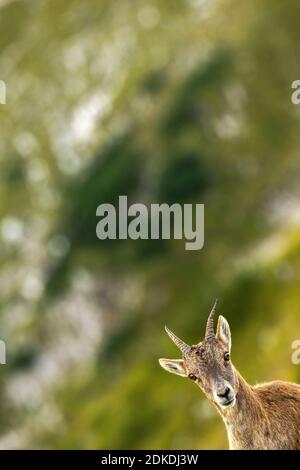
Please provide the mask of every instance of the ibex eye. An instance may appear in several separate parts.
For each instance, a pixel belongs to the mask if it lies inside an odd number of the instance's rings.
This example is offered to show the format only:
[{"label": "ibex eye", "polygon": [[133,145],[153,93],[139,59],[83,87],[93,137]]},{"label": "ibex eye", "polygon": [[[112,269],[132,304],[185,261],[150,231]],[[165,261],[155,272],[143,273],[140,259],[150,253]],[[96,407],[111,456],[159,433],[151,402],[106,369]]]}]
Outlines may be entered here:
[{"label": "ibex eye", "polygon": [[230,353],[228,352],[227,351],[224,355],[224,359],[225,361],[229,361],[230,359]]},{"label": "ibex eye", "polygon": [[196,381],[197,379],[197,377],[193,374],[189,374],[188,376],[191,380]]}]

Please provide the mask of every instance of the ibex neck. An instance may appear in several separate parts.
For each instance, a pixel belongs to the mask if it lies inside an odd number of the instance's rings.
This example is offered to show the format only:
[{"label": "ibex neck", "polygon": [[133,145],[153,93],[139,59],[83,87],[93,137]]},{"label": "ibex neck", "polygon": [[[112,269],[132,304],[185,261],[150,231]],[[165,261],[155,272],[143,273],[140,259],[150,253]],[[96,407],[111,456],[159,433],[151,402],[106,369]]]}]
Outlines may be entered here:
[{"label": "ibex neck", "polygon": [[236,370],[237,387],[236,404],[227,410],[221,411],[221,414],[226,426],[230,445],[231,448],[247,448],[255,438],[253,435],[253,429],[259,429],[265,420],[264,411],[259,400],[256,395],[255,391],[243,378]]}]

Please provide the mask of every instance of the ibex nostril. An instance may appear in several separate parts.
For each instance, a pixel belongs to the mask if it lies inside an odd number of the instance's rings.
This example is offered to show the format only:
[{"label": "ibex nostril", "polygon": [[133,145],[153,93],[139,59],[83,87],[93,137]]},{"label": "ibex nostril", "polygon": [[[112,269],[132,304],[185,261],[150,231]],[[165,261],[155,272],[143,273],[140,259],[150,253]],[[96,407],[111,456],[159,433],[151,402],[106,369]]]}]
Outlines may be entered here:
[{"label": "ibex nostril", "polygon": [[217,392],[217,396],[221,398],[227,398],[230,392],[230,388],[229,387],[225,387],[221,389]]}]

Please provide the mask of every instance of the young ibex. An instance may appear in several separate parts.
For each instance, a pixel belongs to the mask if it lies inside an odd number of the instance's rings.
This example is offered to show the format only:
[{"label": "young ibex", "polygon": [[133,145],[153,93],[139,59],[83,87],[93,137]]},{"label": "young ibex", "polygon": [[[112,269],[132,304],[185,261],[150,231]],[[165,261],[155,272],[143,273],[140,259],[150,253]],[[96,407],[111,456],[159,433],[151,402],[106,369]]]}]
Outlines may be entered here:
[{"label": "young ibex", "polygon": [[187,345],[166,327],[166,332],[183,354],[183,359],[176,360],[166,359],[159,359],[160,365],[167,371],[193,380],[215,406],[223,419],[227,430],[230,449],[268,449],[289,450],[300,449],[300,385],[279,381],[275,381],[255,386],[249,385],[232,365],[230,357],[231,343],[231,335],[228,323],[223,316],[219,316],[216,335],[214,331],[214,317],[216,306],[216,302],[208,318],[205,337],[203,341],[194,346]]}]

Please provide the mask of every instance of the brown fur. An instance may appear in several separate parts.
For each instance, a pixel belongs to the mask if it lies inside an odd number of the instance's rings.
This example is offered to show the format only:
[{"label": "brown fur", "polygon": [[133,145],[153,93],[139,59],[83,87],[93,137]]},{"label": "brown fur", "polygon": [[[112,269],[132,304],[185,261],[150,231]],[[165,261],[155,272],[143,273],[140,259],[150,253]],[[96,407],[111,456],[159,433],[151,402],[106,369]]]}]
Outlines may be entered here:
[{"label": "brown fur", "polygon": [[224,421],[227,431],[230,449],[235,450],[247,450],[255,449],[278,450],[293,450],[300,449],[300,386],[296,384],[279,381],[270,382],[252,387],[237,373],[238,381],[238,388],[235,407],[219,411]]}]

